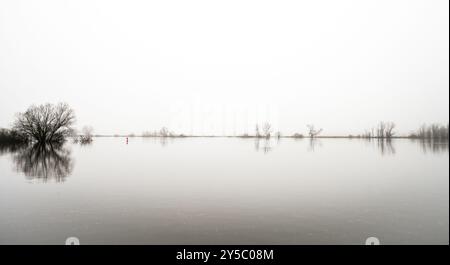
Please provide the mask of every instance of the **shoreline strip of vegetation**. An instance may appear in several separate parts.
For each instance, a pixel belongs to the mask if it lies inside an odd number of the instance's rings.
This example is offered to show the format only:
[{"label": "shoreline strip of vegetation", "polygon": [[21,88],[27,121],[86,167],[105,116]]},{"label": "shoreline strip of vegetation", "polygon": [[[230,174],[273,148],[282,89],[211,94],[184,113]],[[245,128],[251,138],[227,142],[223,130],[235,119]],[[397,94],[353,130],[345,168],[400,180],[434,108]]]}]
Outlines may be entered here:
[{"label": "shoreline strip of vegetation", "polygon": [[82,134],[76,134],[73,125],[75,122],[75,113],[67,104],[61,103],[54,105],[48,103],[43,105],[32,105],[24,112],[18,114],[13,126],[11,129],[0,129],[0,144],[23,144],[28,143],[51,144],[63,143],[68,137],[72,137],[75,143],[79,143],[84,144],[92,142],[92,137],[153,137],[174,138],[197,137],[260,138],[270,139],[271,138],[292,138],[296,139],[303,138],[344,138],[351,139],[355,138],[366,139],[413,139],[449,141],[449,125],[443,125],[435,123],[428,125],[424,124],[420,128],[406,136],[397,135],[395,131],[396,124],[392,122],[381,122],[375,127],[366,131],[362,134],[342,136],[322,135],[323,129],[316,129],[312,123],[307,125],[307,134],[295,133],[291,135],[283,136],[281,132],[274,132],[271,124],[266,122],[261,126],[256,124],[254,134],[246,134],[234,136],[226,135],[194,135],[178,134],[171,131],[165,126],[158,131],[150,132],[145,132],[140,135],[131,134],[123,135],[93,135],[93,128],[88,126],[83,127]]}]

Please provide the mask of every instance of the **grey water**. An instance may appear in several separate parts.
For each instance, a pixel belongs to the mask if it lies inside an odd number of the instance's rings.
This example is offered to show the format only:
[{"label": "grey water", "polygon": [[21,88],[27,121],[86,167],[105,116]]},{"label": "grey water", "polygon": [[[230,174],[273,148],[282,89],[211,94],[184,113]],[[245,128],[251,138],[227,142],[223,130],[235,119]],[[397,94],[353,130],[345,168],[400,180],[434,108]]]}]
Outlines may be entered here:
[{"label": "grey water", "polygon": [[68,143],[61,147],[43,149],[30,147],[0,147],[0,244],[64,244],[67,237],[77,237],[82,244],[364,244],[367,237],[377,237],[382,244],[449,244],[449,154],[448,143],[434,143],[400,139],[385,141],[353,139],[278,139],[265,140],[230,138],[130,138],[128,143],[122,137],[96,138],[90,146]]}]

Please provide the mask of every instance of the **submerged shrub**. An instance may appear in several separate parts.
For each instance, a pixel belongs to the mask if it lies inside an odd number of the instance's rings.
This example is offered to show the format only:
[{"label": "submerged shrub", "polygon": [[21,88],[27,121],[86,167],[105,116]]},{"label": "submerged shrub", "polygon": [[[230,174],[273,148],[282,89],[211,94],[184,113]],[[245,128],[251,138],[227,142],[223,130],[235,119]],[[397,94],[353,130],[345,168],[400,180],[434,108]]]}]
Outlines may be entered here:
[{"label": "submerged shrub", "polygon": [[14,130],[4,129],[0,129],[0,143],[4,144],[11,143],[26,143],[28,140],[26,136]]}]

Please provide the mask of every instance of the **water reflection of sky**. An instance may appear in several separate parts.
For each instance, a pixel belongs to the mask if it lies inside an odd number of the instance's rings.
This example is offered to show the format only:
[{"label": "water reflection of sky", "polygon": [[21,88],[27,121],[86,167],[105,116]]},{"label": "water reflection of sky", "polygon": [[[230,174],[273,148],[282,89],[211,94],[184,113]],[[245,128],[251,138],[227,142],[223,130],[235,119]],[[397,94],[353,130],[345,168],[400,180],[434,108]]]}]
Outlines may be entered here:
[{"label": "water reflection of sky", "polygon": [[[46,144],[44,145],[38,144],[30,145],[0,144],[0,154],[11,154],[15,170],[22,173],[30,179],[38,179],[44,182],[51,180],[58,182],[64,181],[66,177],[70,175],[74,166],[74,160],[71,153],[71,144],[55,145]],[[392,140],[378,139],[326,139],[320,138],[312,139],[306,138],[302,139],[258,138],[251,138],[247,139],[241,139],[244,145],[253,141],[254,151],[268,154],[284,144],[292,144],[296,142],[304,142],[306,152],[317,152],[324,146],[323,141],[347,141],[351,142],[358,141],[362,142],[367,146],[373,146],[382,155],[395,155],[397,142],[404,143],[405,139],[400,140],[396,139]],[[449,145],[448,141],[440,141],[409,139],[408,141],[419,148],[425,154],[429,153],[433,154],[448,153],[449,149]],[[189,138],[156,137],[136,138],[132,138],[133,144],[159,143],[162,148],[172,144],[176,146],[181,141],[189,141]],[[92,146],[90,145],[72,143],[73,146]],[[120,142],[122,138],[113,138]],[[128,146],[128,140],[123,142]],[[201,148],[201,143],[197,147]]]},{"label": "water reflection of sky", "polygon": [[196,138],[168,139],[163,143],[158,139],[129,138],[128,145],[124,138],[96,138],[89,147],[68,143],[63,147],[0,146],[0,243],[62,244],[68,236],[77,236],[83,243],[130,244],[362,244],[368,236],[377,236],[384,244],[417,243],[448,243],[448,144],[395,139],[390,142],[341,139],[260,139],[259,144],[253,139],[225,138]]}]

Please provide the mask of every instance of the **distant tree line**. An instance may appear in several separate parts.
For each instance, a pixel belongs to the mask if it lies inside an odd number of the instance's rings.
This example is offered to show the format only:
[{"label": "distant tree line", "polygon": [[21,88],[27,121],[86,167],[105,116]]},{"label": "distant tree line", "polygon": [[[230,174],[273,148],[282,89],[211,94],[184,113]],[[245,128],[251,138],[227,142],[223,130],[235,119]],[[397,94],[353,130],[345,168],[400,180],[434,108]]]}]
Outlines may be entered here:
[{"label": "distant tree line", "polygon": [[94,135],[93,132],[94,130],[92,126],[84,126],[82,129],[81,134],[74,136],[73,141],[75,143],[79,143],[83,145],[92,143]]},{"label": "distant tree line", "polygon": [[390,122],[380,121],[376,127],[366,131],[364,134],[360,135],[360,137],[365,138],[373,138],[386,139],[390,139],[394,137],[396,133],[394,130],[396,128],[396,124],[394,122]]},{"label": "distant tree line", "polygon": [[142,133],[142,137],[185,137],[185,135],[183,134],[177,134],[171,131],[166,127],[162,127],[159,131],[155,131],[151,132],[147,131]]},{"label": "distant tree line", "polygon": [[[75,122],[75,115],[73,110],[65,103],[60,103],[55,105],[51,104],[35,105],[30,106],[24,113],[18,113],[12,129],[0,129],[0,143],[24,143],[28,142],[39,143],[61,143],[65,141],[67,137],[74,137],[74,142],[91,143],[93,136],[93,128],[89,126],[85,126],[82,130],[82,134],[77,135],[73,126]],[[435,123],[430,125],[423,124],[419,129],[408,135],[409,138],[424,139],[430,139],[449,140],[449,125],[443,125]],[[355,136],[349,135],[348,137],[388,139],[396,137],[396,123],[382,121],[376,126],[362,134]],[[261,138],[270,139],[271,137],[282,138],[281,132],[274,132],[273,127],[268,121],[260,125],[256,123],[254,135],[244,134],[238,137],[249,138]],[[162,127],[159,131],[149,132],[143,132],[142,137],[187,137],[183,134],[177,134],[171,131],[166,127]],[[307,124],[307,134],[311,139],[319,136],[323,130],[322,128],[318,129],[312,124]],[[294,133],[293,135],[284,137],[301,138],[305,136],[300,133]],[[128,134],[129,138],[135,134]]]},{"label": "distant tree line", "polygon": [[42,143],[52,143],[63,142],[66,138],[74,133],[74,129],[72,127],[75,121],[74,111],[65,103],[60,103],[56,105],[46,104],[37,106],[33,105],[26,110],[25,112],[17,114],[17,117],[14,123],[13,130],[27,139],[31,141]]},{"label": "distant tree line", "polygon": [[424,124],[417,130],[409,135],[410,138],[437,140],[448,140],[449,138],[449,125],[443,125],[435,123],[434,124],[428,125]]},{"label": "distant tree line", "polygon": [[73,126],[75,122],[75,112],[65,103],[52,104],[48,103],[47,104],[37,105],[32,105],[24,112],[18,113],[11,129],[0,129],[0,143],[23,143],[46,144],[51,144],[55,145],[63,143],[68,137],[74,137],[74,142],[89,143],[92,141],[93,133],[93,128],[90,126],[85,126],[82,130],[82,134],[77,135]]},{"label": "distant tree line", "polygon": [[[244,138],[262,138],[269,139],[272,137],[279,139],[283,137],[281,132],[280,131],[274,132],[273,128],[271,124],[267,122],[264,122],[261,127],[259,124],[255,124],[255,131],[254,135],[244,134],[239,136],[239,137]],[[323,130],[324,129],[315,129],[315,126],[312,124],[308,124],[310,125],[307,125],[308,130],[308,134],[310,138],[313,138],[319,135]],[[290,136],[286,136],[284,137],[297,138],[304,138],[304,135],[299,133],[294,133],[294,134]]]},{"label": "distant tree line", "polygon": [[[409,134],[406,138],[421,139],[446,140],[448,141],[449,137],[449,125],[444,125],[435,123],[430,125],[425,124],[415,131]],[[369,138],[390,139],[396,136],[396,132],[394,130],[396,126],[394,122],[380,122],[377,127],[370,129],[372,130],[368,130],[363,134],[359,137],[365,138]]]}]

